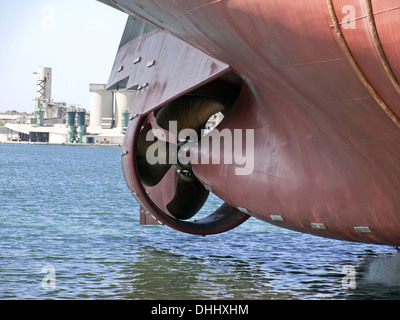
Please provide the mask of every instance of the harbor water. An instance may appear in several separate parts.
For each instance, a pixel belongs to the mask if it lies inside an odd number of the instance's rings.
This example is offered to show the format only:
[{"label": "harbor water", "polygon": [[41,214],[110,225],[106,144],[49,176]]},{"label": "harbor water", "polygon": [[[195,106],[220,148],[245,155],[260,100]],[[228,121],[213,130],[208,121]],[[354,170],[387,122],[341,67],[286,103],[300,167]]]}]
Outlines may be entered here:
[{"label": "harbor water", "polygon": [[[400,255],[391,247],[344,242],[298,233],[275,227],[252,218],[239,227],[226,233],[206,237],[184,234],[164,226],[139,226],[139,207],[126,187],[120,164],[121,149],[117,147],[63,146],[49,145],[0,144],[0,299],[207,299],[396,299],[400,298]],[[202,212],[210,212],[219,206],[220,200],[213,195],[203,208]]]}]

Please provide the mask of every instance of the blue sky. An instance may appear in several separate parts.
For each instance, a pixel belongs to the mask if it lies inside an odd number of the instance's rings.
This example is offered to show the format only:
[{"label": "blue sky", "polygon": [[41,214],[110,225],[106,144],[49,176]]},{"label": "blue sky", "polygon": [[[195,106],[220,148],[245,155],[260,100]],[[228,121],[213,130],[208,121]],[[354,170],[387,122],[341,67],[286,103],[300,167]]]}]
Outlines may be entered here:
[{"label": "blue sky", "polygon": [[63,101],[90,110],[90,102],[89,83],[107,83],[126,21],[127,15],[95,0],[16,0],[10,1],[0,0],[0,113],[13,109],[20,111],[33,112],[33,100],[36,95],[36,77],[33,73],[40,66],[52,68],[52,98],[56,101]]}]

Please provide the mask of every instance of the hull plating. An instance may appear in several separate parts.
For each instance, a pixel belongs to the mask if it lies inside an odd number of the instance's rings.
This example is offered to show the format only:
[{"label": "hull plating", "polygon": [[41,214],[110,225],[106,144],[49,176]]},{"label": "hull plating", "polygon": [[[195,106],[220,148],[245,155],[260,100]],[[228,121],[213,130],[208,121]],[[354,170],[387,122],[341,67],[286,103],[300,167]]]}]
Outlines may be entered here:
[{"label": "hull plating", "polygon": [[[399,128],[400,96],[398,81],[400,75],[400,4],[398,0],[349,1],[335,0],[284,1],[280,0],[188,1],[161,1],[115,0],[116,4],[125,11],[150,22],[182,42],[215,60],[219,71],[198,81],[198,87],[228,71],[242,78],[241,91],[236,103],[220,125],[219,129],[255,129],[255,155],[254,170],[251,175],[241,176],[235,174],[236,164],[193,165],[193,172],[202,184],[212,187],[213,192],[233,207],[246,208],[251,215],[261,220],[298,231],[344,240],[396,245],[400,245],[400,132]],[[133,158],[123,157],[124,172],[129,187],[143,198],[147,197],[138,186]],[[132,112],[142,116],[161,106],[165,99],[154,102],[149,100]],[[184,73],[188,65],[174,64],[171,68],[164,64],[161,75]],[[124,145],[124,151],[131,151],[135,125],[133,120]],[[153,86],[149,83],[148,96],[160,97],[165,93],[165,87]],[[197,86],[179,88],[168,95],[170,100]]]}]

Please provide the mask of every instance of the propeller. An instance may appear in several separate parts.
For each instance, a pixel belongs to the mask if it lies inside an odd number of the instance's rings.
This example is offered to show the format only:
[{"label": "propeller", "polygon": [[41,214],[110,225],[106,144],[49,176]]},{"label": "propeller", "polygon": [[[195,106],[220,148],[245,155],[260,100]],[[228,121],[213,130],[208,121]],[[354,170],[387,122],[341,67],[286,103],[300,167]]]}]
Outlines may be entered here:
[{"label": "propeller", "polygon": [[[177,174],[176,190],[174,197],[166,206],[171,215],[178,219],[186,220],[192,217],[201,209],[210,194],[194,175],[189,164],[181,164],[176,158],[173,163],[168,163],[169,155],[169,148],[176,148],[177,153],[189,141],[185,139],[181,139],[176,145],[170,142],[165,142],[157,141],[151,131],[151,124],[146,124],[139,133],[136,156],[139,175],[143,184],[147,186],[154,186],[160,182],[172,165]],[[201,136],[201,131],[205,126],[209,118],[214,114],[224,110],[224,105],[214,99],[202,96],[187,95],[179,98],[165,105],[158,113],[156,117],[156,122],[159,127],[168,131],[170,121],[176,121],[178,133],[185,129],[191,129],[196,131],[199,140]],[[161,159],[165,159],[167,163],[160,162],[153,164],[148,162],[146,155],[155,142],[159,142],[155,156]]]}]

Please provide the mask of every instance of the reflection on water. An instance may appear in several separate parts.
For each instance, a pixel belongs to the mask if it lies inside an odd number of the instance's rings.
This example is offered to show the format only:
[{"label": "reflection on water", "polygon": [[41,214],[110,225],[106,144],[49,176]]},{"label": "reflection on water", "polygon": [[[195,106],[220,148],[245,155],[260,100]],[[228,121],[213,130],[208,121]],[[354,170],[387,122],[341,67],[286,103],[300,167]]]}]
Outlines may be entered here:
[{"label": "reflection on water", "polygon": [[[196,284],[198,280],[198,275],[204,268],[199,261],[182,261],[182,256],[165,251],[156,249],[151,247],[142,246],[137,249],[137,261],[124,267],[122,271],[125,276],[118,279],[119,283],[119,287],[116,291],[117,294],[129,299],[178,299],[186,295],[190,294],[191,290]],[[200,294],[193,298],[203,298]]]},{"label": "reflection on water", "polygon": [[[229,299],[274,298],[274,294],[269,295],[268,281],[259,270],[252,270],[249,264],[244,261],[233,260],[234,270],[228,271],[226,267],[217,263],[211,264],[205,259],[194,257],[187,257],[164,250],[144,246],[137,249],[137,261],[125,267],[123,271],[127,276],[118,279],[120,284],[117,294],[129,299],[216,299],[220,298]],[[232,256],[214,257],[226,261],[234,259]]]}]

